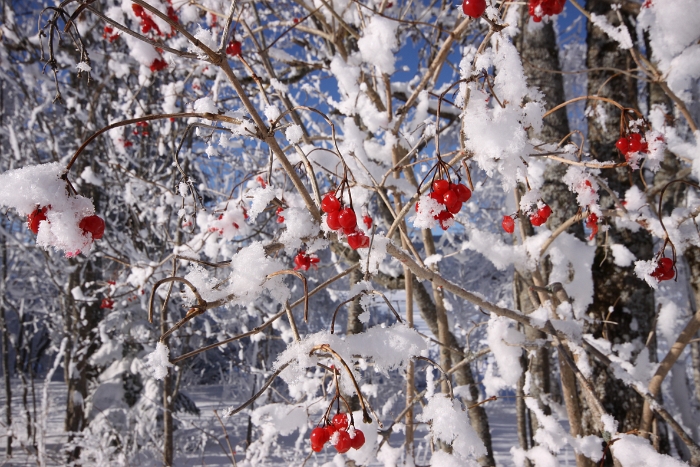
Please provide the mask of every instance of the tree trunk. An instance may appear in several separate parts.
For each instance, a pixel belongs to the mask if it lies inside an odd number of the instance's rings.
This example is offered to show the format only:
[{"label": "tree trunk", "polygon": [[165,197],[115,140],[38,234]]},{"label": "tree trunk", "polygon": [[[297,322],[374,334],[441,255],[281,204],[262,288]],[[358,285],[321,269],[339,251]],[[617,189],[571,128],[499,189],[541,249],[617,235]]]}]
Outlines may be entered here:
[{"label": "tree trunk", "polygon": [[[624,245],[640,259],[650,259],[654,251],[651,236],[642,229],[637,232],[616,228],[612,221],[606,234],[597,236],[598,247],[595,255],[593,271],[594,289],[594,301],[589,310],[589,316],[596,319],[585,329],[596,337],[608,340],[612,345],[633,342],[640,344],[638,348],[643,348],[655,313],[653,290],[634,275],[633,266],[623,267],[615,265],[608,250],[609,244],[618,243]],[[598,28],[588,23],[587,67],[598,70],[589,72],[588,94],[608,97],[629,108],[636,108],[637,82],[633,78],[599,69],[603,68],[630,69],[635,66],[628,53]],[[622,383],[606,368],[594,362],[592,383],[604,407],[619,423],[618,431],[623,432],[638,428],[641,417],[643,401],[641,397]],[[592,115],[588,120],[590,150],[592,157],[599,161],[620,160],[614,145],[619,136],[620,112],[613,106],[599,101],[588,105],[602,106],[608,121],[603,123]],[[613,191],[623,196],[626,190],[639,181],[639,172],[632,172],[625,168],[603,170],[601,177]],[[590,0],[587,7],[590,12],[605,16],[611,24],[618,25],[617,12],[613,11],[609,2],[602,0]],[[585,433],[595,433],[595,423],[590,410],[585,410],[583,420]],[[600,190],[600,204],[603,209],[614,208],[614,201],[606,191]],[[634,34],[635,29],[628,24],[629,33]],[[606,324],[602,321],[614,321],[615,325]]]},{"label": "tree trunk", "polygon": [[[7,246],[4,234],[1,239],[2,259],[2,282],[0,285],[0,326],[2,329],[2,363],[6,405],[5,409],[6,413],[5,422],[8,430],[12,430],[12,409],[11,405],[12,401],[9,360],[9,335],[7,327],[5,312],[5,286],[7,279]],[[12,436],[8,435],[6,441],[6,455],[8,458],[12,456]]]}]

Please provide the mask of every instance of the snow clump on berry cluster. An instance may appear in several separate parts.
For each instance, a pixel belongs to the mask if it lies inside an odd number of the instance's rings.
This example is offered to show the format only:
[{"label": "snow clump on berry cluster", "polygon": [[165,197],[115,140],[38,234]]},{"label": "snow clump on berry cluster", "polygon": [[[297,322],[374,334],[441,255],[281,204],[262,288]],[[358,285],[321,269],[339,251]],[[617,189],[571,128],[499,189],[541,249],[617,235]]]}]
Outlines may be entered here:
[{"label": "snow clump on berry cluster", "polygon": [[48,208],[45,212],[46,220],[40,222],[36,243],[46,249],[50,247],[65,251],[67,256],[71,256],[92,250],[93,237],[85,234],[79,226],[81,219],[96,214],[92,200],[79,195],[69,195],[67,183],[60,178],[65,169],[60,163],[55,162],[7,171],[0,175],[0,205],[15,209],[20,216],[28,216],[38,208]]}]

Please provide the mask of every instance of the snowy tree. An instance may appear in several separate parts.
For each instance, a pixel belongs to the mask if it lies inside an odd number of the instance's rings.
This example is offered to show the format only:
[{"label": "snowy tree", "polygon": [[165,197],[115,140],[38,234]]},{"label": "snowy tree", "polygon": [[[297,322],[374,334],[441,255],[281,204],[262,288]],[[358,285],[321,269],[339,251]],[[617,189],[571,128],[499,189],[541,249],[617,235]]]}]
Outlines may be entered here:
[{"label": "snowy tree", "polygon": [[[700,3],[696,0],[625,2],[559,0],[438,2],[371,0],[248,2],[164,0],[63,1],[3,5],[0,89],[2,93],[0,200],[7,213],[2,225],[2,339],[7,457],[25,455],[44,466],[53,455],[75,465],[175,464],[223,435],[226,463],[256,466],[275,459],[375,465],[492,466],[497,462],[491,406],[512,400],[517,419],[505,454],[514,465],[556,465],[573,451],[577,465],[699,465],[700,353],[698,187]],[[188,390],[205,385],[230,387],[231,407],[191,434],[180,414],[203,414]],[[66,390],[64,443],[56,453],[49,445],[49,383],[61,369]]]}]

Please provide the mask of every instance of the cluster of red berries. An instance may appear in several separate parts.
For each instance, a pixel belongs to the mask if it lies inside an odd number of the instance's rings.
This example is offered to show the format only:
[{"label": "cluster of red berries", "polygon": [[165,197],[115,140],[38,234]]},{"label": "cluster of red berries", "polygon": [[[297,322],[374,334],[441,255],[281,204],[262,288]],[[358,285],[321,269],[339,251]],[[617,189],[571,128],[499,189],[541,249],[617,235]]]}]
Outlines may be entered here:
[{"label": "cluster of red berries", "polygon": [[675,277],[674,264],[672,258],[663,257],[658,260],[657,267],[651,275],[652,277],[656,278],[659,282],[673,279]]},{"label": "cluster of red berries", "polygon": [[632,133],[626,137],[624,136],[618,139],[615,145],[629,163],[629,156],[634,153],[640,152],[638,153],[648,154],[649,151],[647,142],[642,137],[641,133]]},{"label": "cluster of red berries", "polygon": [[[83,235],[91,235],[93,240],[101,239],[104,233],[105,227],[105,223],[103,219],[96,215],[84,217],[78,225],[83,232]],[[39,207],[32,212],[27,217],[28,223],[28,227],[33,233],[38,234],[39,226],[42,221],[47,221],[46,212],[51,209],[51,205],[43,207]]]},{"label": "cluster of red berries", "polygon": [[106,297],[102,299],[100,306],[101,309],[113,309],[113,308],[115,301],[107,297]]},{"label": "cluster of red berries", "polygon": [[[440,204],[444,205],[446,209],[434,215],[434,219],[439,221],[442,229],[446,231],[449,227],[446,222],[453,218],[455,214],[460,212],[464,203],[470,199],[471,195],[471,191],[463,183],[452,183],[448,180],[443,179],[433,180],[431,188],[432,190],[429,196]],[[415,207],[417,212],[419,208],[418,202]]]},{"label": "cluster of red berries", "polygon": [[551,208],[546,204],[540,208],[534,213],[530,215],[530,220],[531,224],[535,227],[543,225],[547,220],[552,213]]},{"label": "cluster of red berries", "polygon": [[103,39],[107,40],[111,43],[119,39],[120,35],[118,33],[114,33],[114,31],[113,27],[109,26],[104,26],[103,33],[102,35]]},{"label": "cluster of red berries", "polygon": [[311,447],[314,452],[320,452],[323,448],[326,442],[330,441],[337,451],[342,454],[352,449],[359,449],[365,444],[365,437],[362,431],[358,429],[353,429],[352,432],[348,430],[349,423],[347,414],[343,413],[339,413],[334,416],[331,423],[323,427],[317,427],[312,430],[310,437]]},{"label": "cluster of red berries", "polygon": [[284,208],[282,207],[278,207],[276,211],[277,219],[277,223],[283,223],[285,222],[285,218],[281,214],[284,210]]},{"label": "cluster of red berries", "polygon": [[311,255],[307,254],[303,249],[295,256],[294,261],[295,265],[294,270],[302,269],[306,272],[313,265],[314,268],[317,268],[316,263],[320,263],[320,259],[315,255]]},{"label": "cluster of red berries", "polygon": [[[536,227],[544,224],[552,213],[551,208],[546,204],[540,208],[534,213],[530,215],[530,221],[532,225]],[[515,225],[514,216],[507,215],[503,217],[501,225],[504,231],[510,234],[514,233]]]},{"label": "cluster of red berries", "polygon": [[559,14],[563,11],[566,0],[530,0],[528,8],[529,14],[535,22],[540,22],[544,16],[551,16]]},{"label": "cluster of red berries", "polygon": [[[133,134],[134,136],[138,136],[140,135],[146,137],[144,136],[149,136],[150,132],[146,129],[144,128],[147,128],[149,124],[146,121],[136,122],[137,129],[133,130]],[[139,128],[143,128],[143,130],[139,131],[138,127]]]},{"label": "cluster of red berries", "polygon": [[485,10],[487,5],[485,0],[463,0],[462,7],[464,14],[472,18],[478,18],[482,16]]},{"label": "cluster of red berries", "polygon": [[[349,245],[352,249],[356,250],[360,248],[368,248],[370,244],[369,237],[358,228],[357,219],[357,215],[352,207],[348,207],[342,208],[341,203],[334,193],[329,193],[323,198],[321,208],[326,214],[326,224],[330,229],[335,231],[342,230],[347,236]],[[364,216],[363,220],[366,225],[371,226],[371,218]]]},{"label": "cluster of red berries", "polygon": [[160,58],[156,58],[152,63],[149,68],[150,68],[151,72],[155,72],[160,71],[164,69],[168,66],[167,62],[164,59]]},{"label": "cluster of red berries", "polygon": [[242,50],[242,46],[241,42],[236,40],[232,40],[227,46],[226,51],[227,54],[231,56],[238,56],[240,55]]},{"label": "cluster of red berries", "polygon": [[146,34],[152,30],[158,35],[161,36],[163,35],[158,26],[150,15],[144,10],[142,6],[136,4],[132,4],[132,8],[135,15],[140,18],[141,22],[141,30],[143,34]]}]

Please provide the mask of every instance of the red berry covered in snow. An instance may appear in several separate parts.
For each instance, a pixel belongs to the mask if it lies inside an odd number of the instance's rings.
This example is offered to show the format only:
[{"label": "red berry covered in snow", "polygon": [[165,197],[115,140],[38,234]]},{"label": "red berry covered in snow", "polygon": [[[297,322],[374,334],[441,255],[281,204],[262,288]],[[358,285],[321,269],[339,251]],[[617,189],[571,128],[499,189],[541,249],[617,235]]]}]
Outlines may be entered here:
[{"label": "red berry covered in snow", "polygon": [[103,298],[101,302],[100,307],[102,309],[112,309],[114,305],[114,300],[112,300],[109,298]]},{"label": "red berry covered in snow", "polygon": [[463,0],[462,7],[464,14],[473,18],[477,18],[481,17],[484,12],[486,8],[486,0]]},{"label": "red berry covered in snow", "polygon": [[501,224],[504,231],[510,234],[514,233],[515,225],[514,219],[510,216],[504,216]]},{"label": "red berry covered in snow", "polygon": [[84,218],[80,221],[79,226],[82,231],[84,235],[91,234],[93,240],[101,239],[104,233],[105,228],[105,224],[104,220],[100,217],[96,215],[92,215]]},{"label": "red berry covered in snow", "polygon": [[27,216],[28,223],[28,227],[34,234],[38,234],[39,226],[41,222],[47,220],[47,218],[45,214],[47,210],[47,207],[44,207],[36,209],[31,213]]}]

